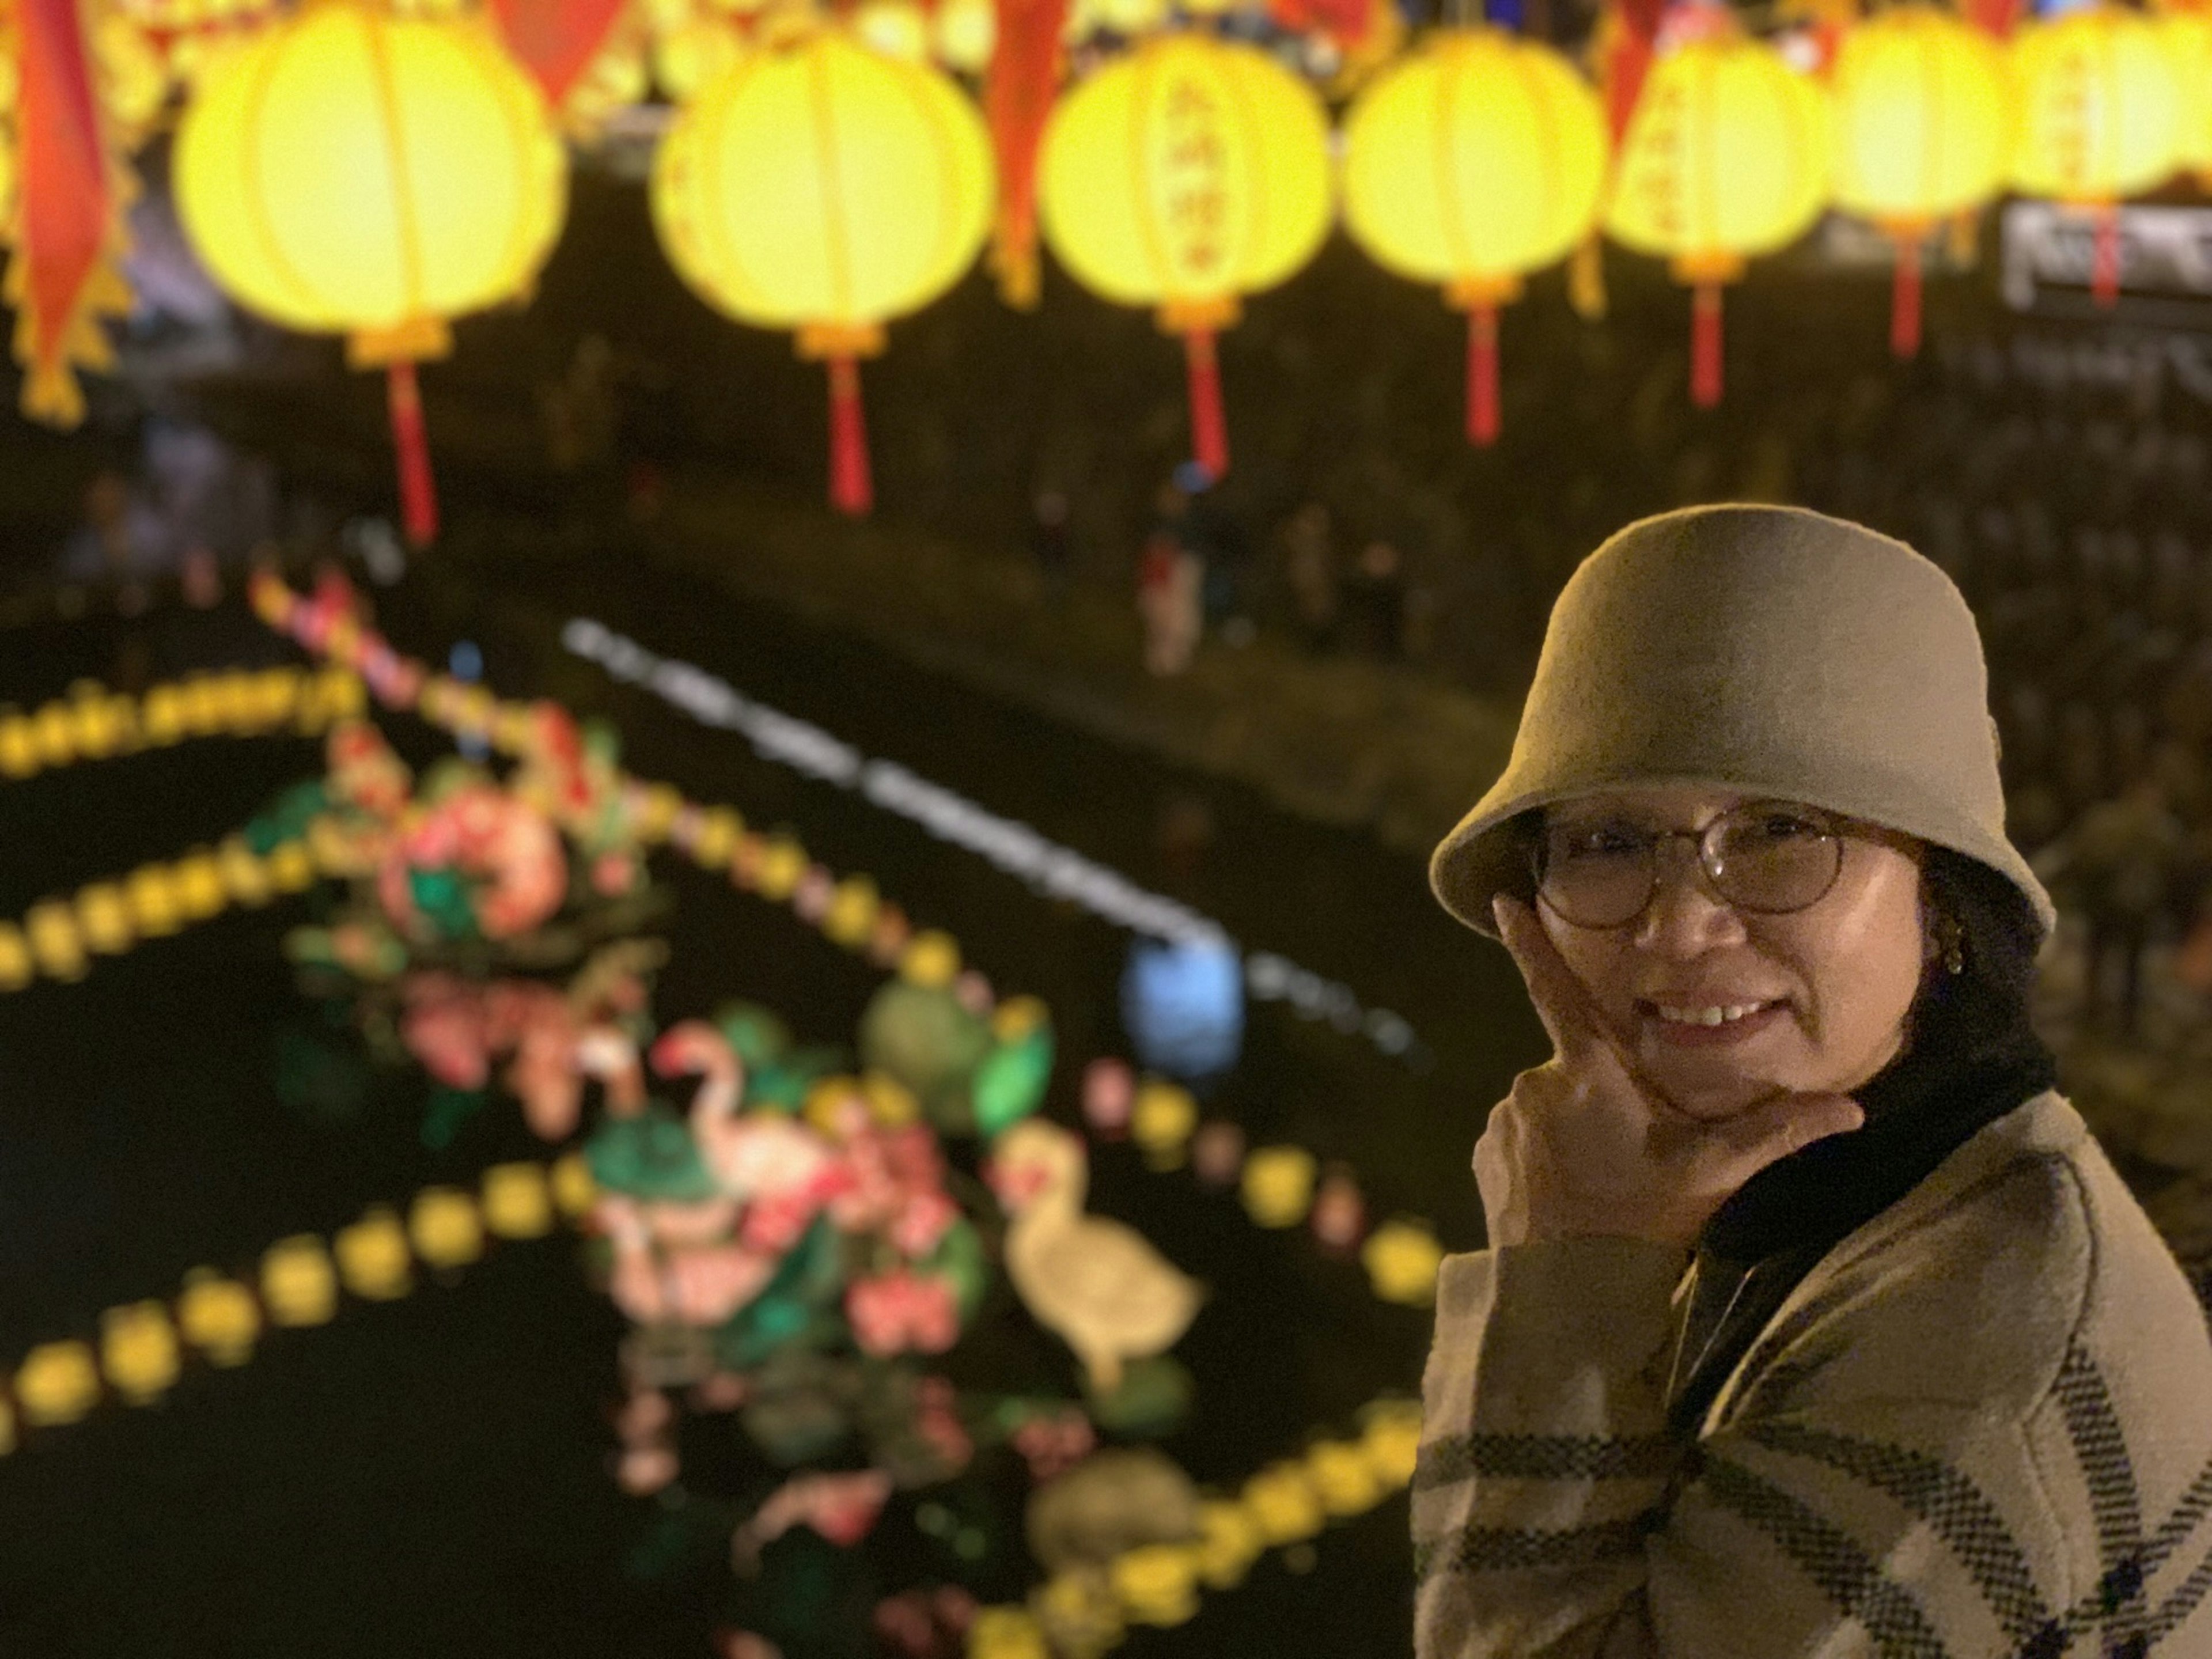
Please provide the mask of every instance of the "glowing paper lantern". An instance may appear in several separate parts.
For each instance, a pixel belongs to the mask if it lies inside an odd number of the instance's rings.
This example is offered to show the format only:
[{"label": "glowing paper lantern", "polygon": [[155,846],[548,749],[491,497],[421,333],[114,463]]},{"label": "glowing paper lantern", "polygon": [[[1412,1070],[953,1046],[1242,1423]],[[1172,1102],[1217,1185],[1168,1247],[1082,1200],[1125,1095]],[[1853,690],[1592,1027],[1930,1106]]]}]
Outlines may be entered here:
[{"label": "glowing paper lantern", "polygon": [[2154,21],[2181,88],[2184,114],[2175,157],[2177,167],[2195,174],[2201,188],[2212,183],[2212,14],[2192,5],[2175,7],[2155,15]]},{"label": "glowing paper lantern", "polygon": [[1898,246],[1891,344],[1899,357],[1914,356],[1919,343],[1920,249],[1923,240],[1938,224],[1979,207],[2000,191],[2009,161],[2013,125],[2009,82],[2002,51],[1989,34],[1933,6],[1904,5],[1881,13],[1847,34],[1832,68],[1831,88],[1834,127],[1834,193],[1838,205],[1886,230]]},{"label": "glowing paper lantern", "polygon": [[2164,183],[2181,160],[2185,115],[2183,88],[2157,27],[2142,15],[2109,4],[2096,4],[2051,20],[2024,24],[2009,46],[2020,95],[2021,129],[2013,165],[2013,182],[2021,191],[2088,210],[2096,216],[2097,234],[2093,292],[2103,305],[2117,301],[2119,277],[2116,205],[2120,199]]},{"label": "glowing paper lantern", "polygon": [[757,51],[697,94],[667,130],[656,159],[650,191],[655,225],[674,268],[706,301],[741,322],[795,331],[799,356],[827,362],[831,384],[831,500],[847,513],[866,512],[872,498],[856,362],[883,349],[884,322],[927,304],[954,283],[977,255],[989,222],[994,182],[988,143],[975,108],[949,79],[929,65],[880,56],[833,29],[783,48]]},{"label": "glowing paper lantern", "polygon": [[1443,284],[1448,301],[1469,313],[1468,435],[1478,445],[1493,442],[1498,430],[1496,328],[1498,307],[1518,296],[1526,274],[1565,257],[1593,228],[1609,146],[1597,95],[1559,54],[1492,28],[1439,31],[1423,49],[1380,76],[1356,101],[1346,122],[1343,189],[1346,229],[1379,264],[1414,280]]},{"label": "glowing paper lantern", "polygon": [[1311,258],[1328,228],[1332,204],[1327,122],[1320,100],[1304,82],[1258,49],[1192,32],[1155,36],[1063,97],[1044,131],[1038,179],[1041,226],[1054,253],[1083,284],[1115,303],[1154,307],[1163,330],[1185,340],[1196,459],[1217,478],[1229,465],[1213,337],[1238,317],[1240,296],[1281,283]]},{"label": "glowing paper lantern", "polygon": [[1829,118],[1820,88],[1769,49],[1737,33],[1717,11],[1654,60],[1627,131],[1605,223],[1608,235],[1632,249],[1669,258],[1676,279],[1695,289],[1692,395],[1700,408],[1717,404],[1722,392],[1722,285],[1741,276],[1747,258],[1784,247],[1811,226],[1825,204],[1829,178]]},{"label": "glowing paper lantern", "polygon": [[195,250],[219,286],[244,306],[294,330],[346,334],[354,367],[386,367],[407,533],[420,545],[435,537],[436,514],[414,365],[449,351],[448,319],[523,295],[553,244],[566,206],[565,156],[540,93],[478,22],[398,18],[351,0],[319,0],[228,58],[187,109],[177,138],[173,179],[180,217]]}]

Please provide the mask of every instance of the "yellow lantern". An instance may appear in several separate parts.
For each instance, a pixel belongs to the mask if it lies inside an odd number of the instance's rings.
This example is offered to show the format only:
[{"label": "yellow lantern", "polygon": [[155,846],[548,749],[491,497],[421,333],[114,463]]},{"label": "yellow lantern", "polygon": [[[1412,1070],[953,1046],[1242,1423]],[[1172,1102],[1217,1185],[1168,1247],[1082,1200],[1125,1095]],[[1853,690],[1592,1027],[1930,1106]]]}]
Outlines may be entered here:
[{"label": "yellow lantern", "polygon": [[1826,201],[1829,178],[1830,121],[1820,88],[1765,46],[1739,33],[1719,9],[1699,6],[1673,46],[1655,58],[1624,139],[1605,227],[1612,238],[1637,251],[1669,258],[1675,277],[1695,290],[1692,390],[1698,407],[1715,405],[1722,393],[1722,286],[1741,276],[1747,258],[1784,247],[1812,225]]},{"label": "yellow lantern", "polygon": [[1882,12],[1844,37],[1830,79],[1834,137],[1834,193],[1838,205],[1887,231],[1898,246],[1891,339],[1893,352],[1901,358],[1917,355],[1919,341],[1920,252],[1923,241],[1939,224],[1982,206],[2002,188],[2013,135],[2010,88],[2002,50],[1988,33],[1932,5],[1909,4]]},{"label": "yellow lantern", "polygon": [[1037,180],[1041,229],[1057,258],[1084,284],[1114,303],[1155,307],[1160,327],[1185,339],[1195,459],[1216,478],[1229,465],[1213,338],[1238,317],[1240,296],[1285,281],[1316,252],[1331,222],[1332,187],[1327,119],[1319,100],[1305,82],[1259,49],[1196,33],[1172,33],[1152,38],[1067,94],[1055,108],[1042,138]]},{"label": "yellow lantern", "polygon": [[1569,62],[1552,49],[1485,27],[1445,30],[1370,84],[1354,104],[1346,122],[1343,187],[1346,228],[1377,264],[1414,280],[1443,284],[1447,301],[1469,313],[1468,436],[1477,445],[1494,442],[1498,426],[1496,336],[1498,307],[1519,296],[1525,275],[1565,257],[1594,227],[1607,159],[1608,140],[1596,95]]},{"label": "yellow lantern", "polygon": [[693,97],[665,132],[650,185],[654,222],[672,265],[701,298],[743,323],[795,331],[800,356],[828,363],[831,391],[831,500],[847,513],[865,513],[872,499],[856,362],[883,349],[884,322],[928,303],[955,283],[976,257],[988,225],[994,183],[988,141],[974,105],[940,70],[872,52],[838,29],[825,29],[781,48],[757,51]]},{"label": "yellow lantern", "polygon": [[2176,5],[2156,14],[2153,19],[2181,88],[2184,114],[2175,157],[2178,168],[2194,173],[2201,188],[2212,188],[2212,14],[2193,4]]},{"label": "yellow lantern", "polygon": [[447,319],[522,296],[550,249],[566,206],[565,155],[540,93],[480,21],[395,17],[360,0],[318,0],[226,58],[185,109],[176,142],[173,183],[181,221],[197,252],[217,283],[242,305],[290,329],[346,334],[354,367],[386,367],[407,533],[420,545],[435,537],[436,514],[414,364],[450,350]]},{"label": "yellow lantern", "polygon": [[2011,180],[2022,191],[2092,212],[2098,226],[2092,289],[2100,305],[2117,301],[2119,280],[2117,204],[2121,198],[2161,185],[2181,160],[2185,113],[2183,88],[2156,26],[2141,15],[2106,3],[2022,26],[2009,49],[2020,97],[2021,128]]}]

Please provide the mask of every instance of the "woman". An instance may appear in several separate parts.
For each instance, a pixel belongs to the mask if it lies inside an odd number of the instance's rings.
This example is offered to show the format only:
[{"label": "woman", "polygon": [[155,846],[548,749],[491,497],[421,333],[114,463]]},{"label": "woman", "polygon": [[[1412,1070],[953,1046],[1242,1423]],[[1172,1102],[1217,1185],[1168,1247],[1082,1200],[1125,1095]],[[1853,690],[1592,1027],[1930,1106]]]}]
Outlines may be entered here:
[{"label": "woman", "polygon": [[1431,881],[1446,908],[1512,951],[1556,1049],[1493,1110],[1474,1158],[1491,1247],[1444,1263],[1413,1496],[1420,1655],[1751,1659],[1776,1656],[2212,1656],[2212,1337],[2183,1273],[2066,1101],[2027,1016],[2035,951],[2055,920],[2049,898],[2008,840],[1976,625],[1948,577],[1899,542],[1803,510],[1719,506],[1635,524],[1586,559],[1557,602],[1507,771],[1434,856]]}]

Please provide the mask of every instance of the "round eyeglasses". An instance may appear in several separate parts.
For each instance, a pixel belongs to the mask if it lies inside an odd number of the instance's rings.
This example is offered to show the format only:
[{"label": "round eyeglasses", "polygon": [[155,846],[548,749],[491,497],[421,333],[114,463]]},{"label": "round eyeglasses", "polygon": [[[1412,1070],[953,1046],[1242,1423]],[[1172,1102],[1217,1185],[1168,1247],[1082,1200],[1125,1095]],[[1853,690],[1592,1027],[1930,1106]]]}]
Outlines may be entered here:
[{"label": "round eyeglasses", "polygon": [[1571,817],[1545,826],[1530,850],[1538,895],[1554,913],[1573,925],[1595,929],[1624,927],[1643,915],[1658,888],[1658,845],[1678,839],[1692,841],[1711,890],[1729,905],[1759,914],[1783,914],[1807,908],[1831,890],[1841,870],[1844,837],[1869,831],[1825,812],[1787,803],[1751,803],[1716,817],[1701,830],[1656,830],[1620,815]]}]

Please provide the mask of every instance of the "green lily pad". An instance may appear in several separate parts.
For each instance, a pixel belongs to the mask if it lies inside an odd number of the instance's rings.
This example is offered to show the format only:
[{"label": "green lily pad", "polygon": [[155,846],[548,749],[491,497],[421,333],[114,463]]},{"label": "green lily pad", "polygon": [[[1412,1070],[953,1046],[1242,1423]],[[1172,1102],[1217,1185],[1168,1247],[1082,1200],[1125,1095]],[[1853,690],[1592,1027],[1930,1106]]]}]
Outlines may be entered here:
[{"label": "green lily pad", "polygon": [[970,1086],[976,1130],[985,1139],[992,1139],[1015,1122],[1036,1111],[1042,1103],[1054,1064],[1055,1045],[1050,1026],[1041,1025],[1015,1041],[998,1045],[983,1060]]},{"label": "green lily pad", "polygon": [[701,1160],[686,1122],[665,1104],[652,1102],[638,1116],[605,1119],[587,1139],[584,1152],[595,1182],[610,1190],[646,1199],[690,1202],[714,1198],[720,1190]]},{"label": "green lily pad", "polygon": [[1095,1422],[1109,1431],[1137,1438],[1159,1438],[1173,1432],[1186,1418],[1194,1396],[1194,1383],[1188,1369],[1169,1356],[1131,1361],[1125,1366],[1119,1387],[1103,1397],[1093,1391],[1086,1376],[1084,1380],[1085,1399]]},{"label": "green lily pad", "polygon": [[977,1124],[969,1090],[975,1073],[994,1045],[988,1023],[963,1006],[948,989],[927,988],[895,981],[878,992],[862,1017],[858,1040],[864,1065],[892,1076],[913,1092],[931,1124],[944,1134],[973,1134]]}]

